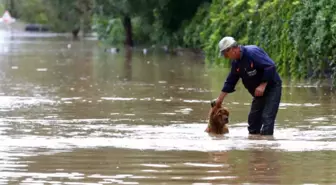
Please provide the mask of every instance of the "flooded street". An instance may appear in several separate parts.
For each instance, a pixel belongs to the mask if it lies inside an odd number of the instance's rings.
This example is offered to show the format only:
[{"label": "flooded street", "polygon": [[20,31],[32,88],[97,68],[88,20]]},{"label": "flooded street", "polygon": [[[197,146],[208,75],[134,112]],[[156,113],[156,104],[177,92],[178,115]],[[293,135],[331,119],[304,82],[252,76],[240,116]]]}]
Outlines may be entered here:
[{"label": "flooded street", "polygon": [[201,58],[185,55],[169,55],[159,52],[150,51],[146,56],[139,49],[127,54],[123,51],[115,54],[106,52],[93,40],[72,41],[65,37],[56,37],[52,34],[36,35],[24,33],[1,37],[0,50],[0,184],[174,184],[178,185],[187,184],[203,185],[216,184],[336,184],[336,119],[335,92],[326,87],[316,87],[315,83],[290,83],[284,80],[283,95],[273,137],[252,137],[248,135],[246,120],[252,98],[239,82],[236,93],[230,94],[224,102],[231,112],[229,125],[230,133],[222,137],[211,136],[204,132],[207,122],[207,114],[210,107],[210,100],[216,98],[228,73],[228,69],[215,69],[207,67]]}]

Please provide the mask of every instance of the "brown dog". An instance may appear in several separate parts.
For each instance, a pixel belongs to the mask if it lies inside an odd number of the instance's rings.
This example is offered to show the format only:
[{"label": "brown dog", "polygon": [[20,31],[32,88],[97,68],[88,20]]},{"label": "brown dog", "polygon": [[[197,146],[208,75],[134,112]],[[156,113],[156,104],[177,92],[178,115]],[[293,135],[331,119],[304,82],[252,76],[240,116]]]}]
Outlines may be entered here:
[{"label": "brown dog", "polygon": [[[229,110],[225,107],[220,107],[220,108],[211,108],[209,115],[209,122],[207,127],[205,131],[209,133],[216,134],[224,134],[229,133],[229,130],[227,125],[229,122]],[[214,102],[213,102],[210,104],[214,107]]]}]

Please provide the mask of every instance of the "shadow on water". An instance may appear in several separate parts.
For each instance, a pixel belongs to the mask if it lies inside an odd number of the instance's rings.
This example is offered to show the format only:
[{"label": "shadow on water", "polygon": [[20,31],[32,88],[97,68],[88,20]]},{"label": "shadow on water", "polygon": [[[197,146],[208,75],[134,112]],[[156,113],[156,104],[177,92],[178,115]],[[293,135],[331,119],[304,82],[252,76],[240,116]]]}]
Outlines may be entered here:
[{"label": "shadow on water", "polygon": [[0,139],[4,142],[0,142],[0,183],[51,183],[60,184],[83,183],[100,184],[108,183],[123,184],[195,184],[200,183],[217,184],[221,183],[232,184],[242,183],[275,184],[333,183],[336,178],[335,154],[336,142],[336,121],[334,90],[307,83],[294,84],[284,81],[283,94],[274,137],[248,137],[246,120],[251,98],[239,82],[235,93],[227,97],[224,104],[230,108],[230,133],[222,137],[212,137],[204,132],[211,100],[217,96],[229,69],[207,68],[202,59],[187,55],[175,56],[162,53],[149,53],[145,55],[139,51],[123,50],[119,53],[105,53],[93,40],[69,41],[65,38],[51,39],[47,37],[15,37],[2,43],[2,50],[0,69]]},{"label": "shadow on water", "polygon": [[132,51],[129,49],[127,49],[125,53],[125,61],[124,64],[125,62],[124,70],[125,68],[124,80],[129,81],[133,80],[132,79]]}]

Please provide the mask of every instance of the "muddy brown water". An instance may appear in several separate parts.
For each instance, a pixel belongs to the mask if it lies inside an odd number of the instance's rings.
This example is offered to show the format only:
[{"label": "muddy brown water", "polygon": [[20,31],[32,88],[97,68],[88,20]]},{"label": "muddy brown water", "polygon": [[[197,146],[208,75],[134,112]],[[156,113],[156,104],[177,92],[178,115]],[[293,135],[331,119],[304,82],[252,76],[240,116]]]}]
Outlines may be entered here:
[{"label": "muddy brown water", "polygon": [[229,95],[224,104],[231,109],[230,126],[230,133],[222,137],[210,136],[204,132],[207,114],[210,106],[209,101],[218,95],[228,70],[204,65],[203,59],[188,55],[168,55],[161,52],[149,52],[144,56],[140,49],[128,54],[123,51],[116,54],[103,52],[95,40],[86,40],[74,42],[67,38],[55,36],[51,34],[37,35],[24,33],[2,38],[0,52],[0,184],[195,184],[329,184],[336,183],[336,129],[335,92],[327,87],[318,87],[315,82],[290,82],[284,79],[282,100],[273,137],[252,137],[248,135],[246,119],[251,100],[250,96],[240,83],[237,87],[237,92]]}]

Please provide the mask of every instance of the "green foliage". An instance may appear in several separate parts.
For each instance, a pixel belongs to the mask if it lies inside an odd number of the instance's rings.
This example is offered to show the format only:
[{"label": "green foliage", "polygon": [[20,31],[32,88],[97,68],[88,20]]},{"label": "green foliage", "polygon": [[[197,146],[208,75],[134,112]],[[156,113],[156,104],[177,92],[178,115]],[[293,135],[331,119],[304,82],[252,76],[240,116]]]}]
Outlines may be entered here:
[{"label": "green foliage", "polygon": [[7,8],[14,17],[21,18],[21,19],[30,23],[36,23],[45,24],[48,22],[47,13],[45,9],[44,0],[28,0],[30,1],[22,0],[10,0],[12,1],[7,1],[6,3]]},{"label": "green foliage", "polygon": [[90,19],[91,10],[93,5],[93,0],[53,0],[51,1],[47,1],[44,3],[48,8],[47,14],[48,16],[48,20],[51,24],[50,25],[53,30],[60,32],[68,32],[78,28],[85,29],[87,32],[91,27],[86,25],[91,23],[87,20]]},{"label": "green foliage", "polygon": [[[206,2],[210,0],[196,0],[192,1],[188,0],[140,0],[136,1],[132,0],[96,0],[96,9],[95,13],[98,18],[92,22],[95,24],[99,23],[99,18],[104,19],[107,17],[110,19],[122,18],[124,16],[128,16],[132,18],[132,23],[134,38],[135,42],[139,44],[150,44],[174,46],[183,45],[184,28],[193,17],[197,9],[203,2]],[[103,35],[111,35],[108,33],[100,33]]]},{"label": "green foliage", "polygon": [[0,5],[0,11],[1,13],[5,11],[5,4],[2,2],[3,0],[0,1],[1,2]]},{"label": "green foliage", "polygon": [[[336,20],[333,11],[336,7],[336,2],[331,0],[324,0],[318,1],[309,0],[301,2],[301,10],[294,15],[293,20],[293,33],[291,34],[296,46],[296,50],[301,53],[298,58],[299,61],[306,61],[302,63],[305,69],[304,74],[311,74],[308,76],[315,77],[323,77],[325,73],[328,73],[329,66],[334,67],[335,65],[335,52],[336,40],[335,27],[331,26],[336,24]],[[335,70],[332,70],[332,75],[335,76]]]},{"label": "green foliage", "polygon": [[8,0],[4,3],[7,9],[9,9],[13,16],[23,21],[30,23],[34,23],[45,24],[49,26],[53,31],[60,32],[71,32],[73,29],[80,28],[86,32],[90,30],[91,20],[91,11],[93,4],[93,0],[34,0]]},{"label": "green foliage", "polygon": [[[195,15],[193,19],[185,25],[183,32],[183,46],[195,48],[200,49],[198,48],[202,49],[207,41],[207,39],[202,35],[207,35],[204,31],[209,25],[210,27],[209,15],[208,10],[211,4],[209,3],[205,3],[200,6]],[[209,30],[211,29],[206,29]]]},{"label": "green foliage", "polygon": [[109,19],[108,17],[94,16],[93,19],[94,22],[93,29],[98,34],[99,40],[101,40],[106,44],[118,45],[124,41],[125,40],[125,36],[124,31],[121,20],[117,18],[115,19]]},{"label": "green foliage", "polygon": [[213,0],[210,7],[201,7],[191,23],[200,23],[201,29],[195,25],[187,27],[186,32],[190,33],[190,28],[197,30],[195,34],[202,38],[196,41],[189,38],[184,40],[192,45],[196,43],[202,46],[206,54],[208,62],[225,63],[227,62],[218,57],[218,43],[221,38],[225,36],[233,36],[242,44],[250,44],[257,45],[265,49],[277,64],[279,72],[285,76],[290,76],[294,79],[309,78],[317,78],[329,76],[336,77],[335,47],[336,45],[336,17],[333,12],[336,8],[336,1],[330,0],[297,0],[293,1],[287,0],[238,0],[234,1],[226,0]]},{"label": "green foliage", "polygon": [[56,0],[45,2],[51,7],[55,7],[48,12],[48,17],[49,17],[48,21],[52,22],[54,24],[51,24],[52,29],[58,31],[58,32],[71,31],[72,29],[80,27],[80,18],[79,14],[80,14],[79,10],[76,6],[76,1]]},{"label": "green foliage", "polygon": [[153,6],[161,1],[149,0],[141,0],[137,1],[129,0],[95,0],[95,6],[93,22],[93,30],[98,33],[100,39],[106,44],[119,45],[124,44],[125,38],[126,40],[124,21],[123,23],[125,17],[130,17],[131,19],[132,39],[138,44],[148,43],[153,30],[151,25],[154,19],[153,14]]},{"label": "green foliage", "polygon": [[154,33],[151,39],[155,43],[163,44],[171,46],[185,46],[190,47],[189,43],[184,42],[185,31],[185,27],[194,23],[190,23],[190,22],[197,11],[199,7],[203,5],[203,3],[208,3],[210,0],[192,0],[194,1],[186,0],[162,0],[160,4],[155,7],[154,14],[155,21],[154,22]]}]

